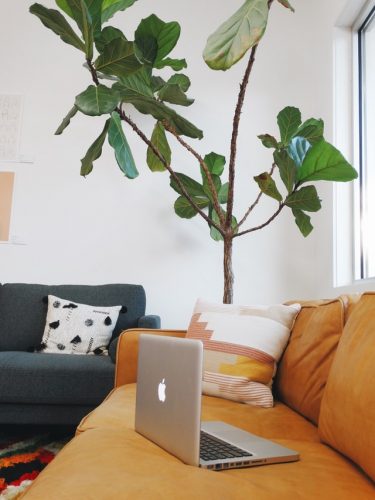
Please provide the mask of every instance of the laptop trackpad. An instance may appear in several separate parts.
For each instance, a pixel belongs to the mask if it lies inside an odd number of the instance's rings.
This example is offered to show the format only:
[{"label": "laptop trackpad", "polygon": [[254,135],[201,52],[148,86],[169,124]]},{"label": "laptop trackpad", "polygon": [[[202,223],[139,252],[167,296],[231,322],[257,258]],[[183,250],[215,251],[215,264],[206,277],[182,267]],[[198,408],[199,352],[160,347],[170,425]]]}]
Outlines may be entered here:
[{"label": "laptop trackpad", "polygon": [[224,440],[232,443],[238,446],[242,447],[253,444],[256,440],[260,439],[258,437],[248,432],[242,430],[238,428],[220,421],[209,421],[205,422],[201,422],[201,429],[206,432]]},{"label": "laptop trackpad", "polygon": [[201,429],[206,432],[247,451],[258,457],[288,457],[298,459],[298,452],[291,450],[269,440],[260,437],[238,428],[222,422],[211,421],[201,422]]}]

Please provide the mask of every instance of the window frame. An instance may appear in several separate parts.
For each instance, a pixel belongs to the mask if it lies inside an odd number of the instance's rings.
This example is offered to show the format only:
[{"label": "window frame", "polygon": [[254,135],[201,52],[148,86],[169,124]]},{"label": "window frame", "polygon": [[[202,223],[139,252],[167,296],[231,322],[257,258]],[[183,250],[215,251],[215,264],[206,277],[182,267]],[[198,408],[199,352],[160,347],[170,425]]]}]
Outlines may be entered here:
[{"label": "window frame", "polygon": [[[333,137],[334,143],[359,173],[359,109],[358,60],[358,30],[363,24],[371,10],[375,5],[375,0],[348,0],[339,14],[334,26],[333,37]],[[349,183],[333,183],[332,245],[332,290],[340,290],[344,293],[350,291],[365,289],[375,285],[375,278],[362,279],[360,269],[360,229],[361,223],[359,205],[360,196],[359,179]]]},{"label": "window frame", "polygon": [[369,275],[367,261],[367,256],[368,252],[365,246],[365,240],[363,227],[365,214],[365,206],[367,194],[366,190],[364,186],[366,178],[365,143],[366,138],[364,130],[366,95],[364,86],[365,72],[364,49],[365,45],[364,40],[366,28],[375,20],[375,1],[368,2],[353,27],[353,33],[355,38],[357,51],[357,73],[356,77],[357,83],[357,96],[358,108],[354,130],[357,136],[358,145],[357,150],[359,180],[355,203],[357,212],[356,221],[356,249],[355,254],[356,258],[355,267],[355,278],[359,280],[369,279],[373,279],[375,275]]}]

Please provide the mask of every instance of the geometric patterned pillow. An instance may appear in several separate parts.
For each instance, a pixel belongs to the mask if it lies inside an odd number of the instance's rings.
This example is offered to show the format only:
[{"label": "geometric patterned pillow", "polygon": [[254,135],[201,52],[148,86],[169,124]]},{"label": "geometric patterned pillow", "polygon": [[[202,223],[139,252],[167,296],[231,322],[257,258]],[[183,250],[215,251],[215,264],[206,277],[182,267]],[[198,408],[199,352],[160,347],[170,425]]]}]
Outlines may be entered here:
[{"label": "geometric patterned pillow", "polygon": [[300,304],[261,306],[240,306],[229,304],[214,304],[198,299],[193,314],[186,337],[202,340],[204,348],[204,360],[203,393],[262,407],[273,407],[273,398],[271,388],[277,364],[286,346],[296,317],[301,308]]},{"label": "geometric patterned pillow", "polygon": [[41,345],[37,350],[46,353],[77,354],[83,355],[85,354],[108,355],[107,349],[122,306],[104,307],[91,306],[77,303],[56,297],[52,295],[48,295],[48,309],[45,327]]}]

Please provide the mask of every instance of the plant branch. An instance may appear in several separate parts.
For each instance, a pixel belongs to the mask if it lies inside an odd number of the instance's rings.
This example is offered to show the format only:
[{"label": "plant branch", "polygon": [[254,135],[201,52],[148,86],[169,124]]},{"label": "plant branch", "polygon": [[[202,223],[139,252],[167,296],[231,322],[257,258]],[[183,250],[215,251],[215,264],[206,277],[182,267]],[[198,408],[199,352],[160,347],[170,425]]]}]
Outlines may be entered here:
[{"label": "plant branch", "polygon": [[250,206],[246,212],[243,217],[238,224],[237,227],[239,227],[246,221],[248,217],[255,207],[259,202],[261,197],[262,197],[263,193],[264,192],[260,191],[257,196],[254,202]]},{"label": "plant branch", "polygon": [[208,183],[212,196],[212,200],[214,208],[218,215],[221,224],[224,227],[225,220],[224,215],[220,206],[215,186],[213,182],[212,176],[203,158],[183,139],[176,132],[167,122],[163,122],[165,129],[172,134],[183,147],[188,151],[197,159],[205,174],[207,179]]},{"label": "plant branch", "polygon": [[142,140],[153,152],[163,164],[172,177],[175,181],[181,191],[182,195],[187,199],[190,204],[209,225],[215,227],[219,231],[221,235],[224,235],[223,229],[210,218],[194,201],[185,188],[183,184],[170,165],[164,158],[159,151],[146,136],[131,119],[125,113],[119,106],[116,110],[119,114],[122,120],[129,124],[136,133]]},{"label": "plant branch", "polygon": [[[120,105],[116,109],[121,119],[130,125],[137,134],[140,137],[159,159],[173,178],[181,191],[182,195],[187,199],[190,204],[209,225],[215,227],[223,237],[224,236],[224,232],[222,228],[209,217],[194,201],[185,188],[183,184],[170,165],[164,158],[160,152],[130,118],[125,114]],[[98,87],[99,81],[96,70],[91,61],[88,58],[86,61],[94,82]],[[202,161],[204,163],[203,158]]]},{"label": "plant branch", "polygon": [[[264,192],[260,191],[257,197],[253,203],[248,209],[241,220],[240,221],[237,225],[237,227],[239,227],[246,221],[248,217],[255,207],[258,204],[263,193]],[[271,177],[276,167],[276,165],[277,164],[273,163],[271,169],[269,173]]]},{"label": "plant branch", "polygon": [[97,86],[100,84],[95,67],[93,65],[91,60],[87,59],[86,60],[87,64],[90,72],[92,76],[92,78],[94,82]]},{"label": "plant branch", "polygon": [[263,228],[270,224],[279,214],[284,207],[286,203],[280,203],[279,207],[273,215],[263,223],[259,225],[249,229],[240,232],[234,235],[233,237],[238,237],[249,233],[254,232]]},{"label": "plant branch", "polygon": [[[227,206],[226,227],[227,231],[231,227],[231,223],[233,210],[234,194],[235,169],[237,149],[237,143],[240,119],[245,96],[250,76],[255,60],[255,55],[258,47],[258,43],[252,47],[249,59],[240,88],[240,91],[238,96],[237,103],[233,120],[233,124],[231,141],[230,152],[229,175],[228,200]],[[274,0],[268,0],[268,11],[270,9]],[[259,199],[255,204],[256,205],[258,203]]]},{"label": "plant branch", "polygon": [[237,141],[239,129],[240,118],[244,101],[246,90],[253,65],[255,60],[255,56],[258,46],[259,45],[254,45],[251,51],[249,60],[240,87],[240,91],[238,96],[237,103],[233,120],[233,124],[231,142],[230,152],[229,175],[228,201],[227,206],[226,226],[228,229],[231,225],[231,222],[233,210],[234,192],[235,168],[237,149]]}]

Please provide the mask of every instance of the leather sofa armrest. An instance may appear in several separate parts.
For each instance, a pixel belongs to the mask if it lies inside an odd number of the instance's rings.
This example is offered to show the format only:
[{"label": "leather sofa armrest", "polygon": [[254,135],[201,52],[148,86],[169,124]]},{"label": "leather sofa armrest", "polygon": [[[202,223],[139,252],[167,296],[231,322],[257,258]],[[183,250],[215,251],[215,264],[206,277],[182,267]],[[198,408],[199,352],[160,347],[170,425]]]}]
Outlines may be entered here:
[{"label": "leather sofa armrest", "polygon": [[160,316],[156,315],[147,315],[140,317],[138,320],[138,328],[155,329],[160,329],[161,327],[161,321]]},{"label": "leather sofa armrest", "polygon": [[135,383],[137,379],[138,349],[139,335],[142,333],[146,333],[156,335],[176,337],[185,337],[186,333],[186,330],[160,330],[141,328],[136,329],[130,329],[126,330],[120,334],[117,347],[116,365],[115,372],[115,388],[125,384]]}]

